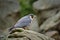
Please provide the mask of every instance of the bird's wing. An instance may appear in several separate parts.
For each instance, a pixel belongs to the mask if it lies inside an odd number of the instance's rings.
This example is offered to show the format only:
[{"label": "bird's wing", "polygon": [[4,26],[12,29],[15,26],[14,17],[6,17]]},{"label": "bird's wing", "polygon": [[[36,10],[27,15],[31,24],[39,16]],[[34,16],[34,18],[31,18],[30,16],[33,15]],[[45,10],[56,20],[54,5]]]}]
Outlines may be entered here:
[{"label": "bird's wing", "polygon": [[15,27],[24,27],[29,25],[30,22],[31,24],[31,19],[26,17],[27,18],[23,18],[18,21],[14,26]]}]

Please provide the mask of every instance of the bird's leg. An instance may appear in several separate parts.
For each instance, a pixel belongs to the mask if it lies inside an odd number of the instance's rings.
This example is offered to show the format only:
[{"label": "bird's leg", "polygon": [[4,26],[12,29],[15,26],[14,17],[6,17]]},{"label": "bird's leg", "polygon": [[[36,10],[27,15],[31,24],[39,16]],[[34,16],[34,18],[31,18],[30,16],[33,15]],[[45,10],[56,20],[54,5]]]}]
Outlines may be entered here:
[{"label": "bird's leg", "polygon": [[22,29],[29,30],[29,28],[27,27],[22,27],[24,28]]}]

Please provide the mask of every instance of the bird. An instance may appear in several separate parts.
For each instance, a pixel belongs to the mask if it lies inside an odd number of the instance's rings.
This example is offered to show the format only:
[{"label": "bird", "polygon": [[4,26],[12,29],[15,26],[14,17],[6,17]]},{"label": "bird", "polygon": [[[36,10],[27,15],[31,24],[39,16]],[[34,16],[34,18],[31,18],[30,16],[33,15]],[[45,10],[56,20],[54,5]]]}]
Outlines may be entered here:
[{"label": "bird", "polygon": [[8,30],[10,31],[15,28],[19,28],[28,29],[28,27],[32,21],[34,16],[34,14],[29,14],[21,18],[17,21],[15,25],[14,25]]}]

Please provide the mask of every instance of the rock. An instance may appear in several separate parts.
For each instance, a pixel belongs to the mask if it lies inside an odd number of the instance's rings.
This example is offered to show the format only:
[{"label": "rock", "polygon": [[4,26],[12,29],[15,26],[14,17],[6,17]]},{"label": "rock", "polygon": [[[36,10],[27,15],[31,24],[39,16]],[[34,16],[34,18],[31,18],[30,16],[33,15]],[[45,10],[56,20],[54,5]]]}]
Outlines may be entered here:
[{"label": "rock", "polygon": [[44,34],[50,37],[55,39],[56,40],[60,40],[60,36],[58,31],[49,31]]},{"label": "rock", "polygon": [[56,24],[57,25],[59,22],[60,24],[60,12],[57,13],[57,14],[47,19],[40,27],[40,31],[44,30],[45,32],[51,28],[54,28]]},{"label": "rock", "polygon": [[[53,0],[53,2],[52,2],[52,0],[49,0],[47,1],[47,0],[44,0],[44,1],[43,0],[39,0],[33,3],[33,10],[34,10],[36,15],[37,15],[38,23],[39,24],[39,27],[45,20],[48,19],[49,17],[52,17],[52,16],[56,15],[60,8],[59,8],[59,6],[55,7],[56,5],[53,3],[54,2],[54,0]],[[55,6],[52,6],[52,8],[47,5],[50,5],[50,2],[52,2],[52,4],[51,5],[54,4]],[[58,2],[59,0],[57,0]],[[45,7],[46,5],[47,7]],[[51,1],[49,2],[49,1]],[[56,0],[55,1],[56,1]],[[47,4],[46,4],[47,3]],[[59,4],[59,3],[58,3]],[[41,5],[40,5],[41,4]]]},{"label": "rock", "polygon": [[[58,21],[56,23],[53,23],[53,21],[52,20],[56,19],[56,17],[60,14],[59,12],[60,12],[60,6],[59,5],[60,5],[60,3],[58,2],[59,0],[53,0],[53,1],[52,0],[39,0],[33,3],[33,9],[36,12],[37,20],[38,20],[38,24],[40,26],[40,30],[42,32],[44,30],[44,31],[47,31],[49,29],[55,26],[56,27],[55,25],[57,25],[58,23],[60,23],[60,21],[59,21],[59,16],[58,19],[57,19]],[[51,22],[50,19],[51,19]],[[46,6],[47,6],[47,7]],[[59,14],[58,13],[59,13]],[[58,14],[58,15],[57,15]],[[53,17],[53,18],[52,17]],[[55,18],[54,17],[55,17]],[[49,21],[48,20],[49,20]],[[48,22],[47,21],[48,21]],[[58,21],[59,21],[59,22]],[[56,24],[57,23],[57,24]],[[47,24],[47,25],[46,24]],[[44,26],[45,25],[45,26]],[[43,26],[44,26],[44,27]]]},{"label": "rock", "polygon": [[6,14],[15,12],[19,11],[19,2],[16,0],[0,0],[0,15],[1,13],[3,14],[0,16],[4,15],[4,13],[8,13]]},{"label": "rock", "polygon": [[33,8],[39,10],[43,10],[52,8],[57,7],[59,7],[60,3],[60,0],[40,0],[36,1],[33,5]]},{"label": "rock", "polygon": [[[20,7],[19,2],[16,0],[0,0],[0,36],[3,35],[7,35],[9,33],[5,30],[15,24],[18,19],[19,19],[20,13],[19,14],[20,8],[19,10]],[[1,37],[0,39],[2,39]]]},{"label": "rock", "polygon": [[46,35],[53,38],[53,37],[58,35],[60,34],[56,31],[49,31],[44,34]]},{"label": "rock", "polygon": [[[54,40],[54,39],[46,36],[40,33],[35,32],[30,30],[25,30],[21,32],[18,32],[18,31],[8,35],[8,36],[7,40],[11,40],[16,39],[15,40],[17,39],[20,40]],[[17,29],[20,30],[22,29]],[[15,30],[16,30],[16,29],[15,28]],[[19,38],[20,39],[18,39],[18,38]],[[13,38],[13,39],[12,39],[12,38]]]},{"label": "rock", "polygon": [[0,0],[0,30],[2,30],[3,28],[3,30],[10,27],[11,25],[15,24],[16,21],[19,17],[19,13],[17,13],[21,10],[18,9],[20,8],[19,3],[17,0]]}]

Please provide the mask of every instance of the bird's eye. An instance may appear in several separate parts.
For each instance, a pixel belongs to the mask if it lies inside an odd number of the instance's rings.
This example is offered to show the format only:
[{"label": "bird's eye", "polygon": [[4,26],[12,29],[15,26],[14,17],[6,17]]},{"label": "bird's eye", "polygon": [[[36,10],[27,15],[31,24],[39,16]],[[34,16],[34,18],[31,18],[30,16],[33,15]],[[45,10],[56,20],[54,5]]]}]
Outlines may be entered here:
[{"label": "bird's eye", "polygon": [[33,15],[30,16],[33,18]]}]

